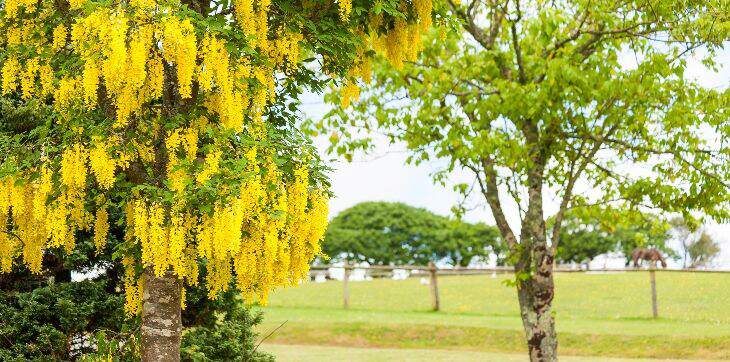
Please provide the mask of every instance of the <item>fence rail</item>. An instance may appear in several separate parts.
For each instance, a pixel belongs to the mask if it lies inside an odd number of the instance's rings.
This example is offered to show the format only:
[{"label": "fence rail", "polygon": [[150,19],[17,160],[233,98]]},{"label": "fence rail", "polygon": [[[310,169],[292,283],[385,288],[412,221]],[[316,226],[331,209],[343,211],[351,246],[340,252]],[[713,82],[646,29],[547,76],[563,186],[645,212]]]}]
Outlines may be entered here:
[{"label": "fence rail", "polygon": [[[350,303],[349,281],[353,270],[375,271],[370,275],[379,276],[385,276],[396,270],[405,270],[421,276],[429,276],[429,286],[433,311],[440,311],[440,300],[438,288],[438,275],[468,275],[491,274],[506,274],[515,272],[513,267],[501,266],[484,268],[478,267],[437,268],[432,262],[428,266],[412,265],[380,265],[364,266],[352,265],[347,263],[343,265],[337,265],[323,264],[310,266],[310,276],[320,274],[331,269],[338,269],[343,270],[343,308],[348,310]],[[730,270],[681,269],[659,269],[651,266],[647,268],[620,268],[586,269],[555,268],[553,272],[558,273],[616,272],[649,272],[652,309],[653,318],[658,318],[658,308],[655,272],[721,273],[730,273]]]}]

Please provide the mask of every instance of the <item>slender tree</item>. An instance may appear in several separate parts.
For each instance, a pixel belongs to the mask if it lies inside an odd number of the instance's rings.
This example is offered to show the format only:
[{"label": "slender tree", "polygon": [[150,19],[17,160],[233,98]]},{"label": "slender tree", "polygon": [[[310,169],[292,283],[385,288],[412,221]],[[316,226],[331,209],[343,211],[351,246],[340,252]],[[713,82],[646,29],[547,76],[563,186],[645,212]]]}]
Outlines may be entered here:
[{"label": "slender tree", "polygon": [[720,253],[720,246],[706,231],[702,231],[697,240],[690,244],[688,250],[691,262],[690,267],[694,268],[699,267],[708,266]]},{"label": "slender tree", "polygon": [[[688,56],[699,47],[707,53],[703,63],[712,67],[715,50],[728,40],[729,15],[725,1],[615,1],[593,0],[559,1],[498,0],[449,2],[453,21],[446,21],[440,35],[432,35],[419,59],[401,68],[377,65],[375,86],[368,89],[350,111],[342,106],[332,111],[322,125],[338,130],[333,149],[347,155],[368,142],[346,142],[368,130],[378,129],[392,140],[406,144],[413,151],[412,162],[439,158],[449,160],[448,171],[457,169],[470,171],[511,252],[516,274],[517,291],[530,358],[534,361],[556,361],[558,342],[552,305],[554,295],[553,266],[563,219],[569,208],[590,203],[622,203],[687,214],[694,211],[725,221],[729,216],[730,159],[727,91],[703,89],[685,76]],[[544,196],[554,194],[558,205],[553,226],[547,229]],[[508,221],[504,198],[509,197],[519,209],[520,220]],[[330,98],[336,105],[342,98],[336,93]]]},{"label": "slender tree", "polygon": [[686,219],[683,217],[675,217],[669,221],[671,222],[673,237],[679,241],[682,254],[683,268],[705,266],[711,262],[720,252],[720,248],[718,244],[707,231],[705,225],[697,225],[696,220],[690,219]]},{"label": "slender tree", "polygon": [[689,248],[691,244],[691,240],[694,235],[694,231],[695,226],[689,223],[682,217],[675,217],[670,220],[673,229],[672,231],[676,239],[680,242],[680,246],[682,254],[682,267],[685,268],[688,266],[688,260]]},{"label": "slender tree", "polygon": [[317,92],[331,79],[336,79],[346,95],[357,95],[356,78],[369,79],[371,57],[378,50],[395,64],[414,58],[420,43],[419,34],[430,26],[433,12],[430,0],[351,1],[149,0],[113,1],[79,0],[5,0],[0,11],[2,92],[17,109],[31,108],[38,117],[5,119],[8,131],[0,133],[0,264],[6,273],[17,259],[38,273],[44,255],[73,251],[78,232],[92,232],[99,252],[103,252],[111,223],[126,228],[125,241],[112,253],[125,267],[126,310],[129,315],[141,314],[142,359],[146,361],[180,360],[181,306],[185,305],[185,285],[197,285],[199,268],[205,267],[205,285],[212,300],[235,284],[247,300],[265,301],[272,287],[294,285],[308,274],[308,264],[320,250],[319,243],[327,223],[327,182],[314,148],[297,127],[297,97],[305,86]]}]

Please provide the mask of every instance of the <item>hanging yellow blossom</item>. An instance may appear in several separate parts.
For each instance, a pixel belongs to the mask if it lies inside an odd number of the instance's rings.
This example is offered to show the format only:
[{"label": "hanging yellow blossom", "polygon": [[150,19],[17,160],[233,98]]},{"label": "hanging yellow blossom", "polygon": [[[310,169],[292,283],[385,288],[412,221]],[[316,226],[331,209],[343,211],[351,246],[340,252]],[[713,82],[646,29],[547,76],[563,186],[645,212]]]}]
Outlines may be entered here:
[{"label": "hanging yellow blossom", "polygon": [[103,209],[98,210],[96,214],[94,230],[94,243],[96,247],[97,253],[101,251],[107,243],[108,231],[109,231],[108,214],[106,209],[102,208]]},{"label": "hanging yellow blossom", "polygon": [[65,47],[67,39],[68,33],[67,28],[62,24],[60,24],[54,28],[53,35],[53,41],[52,48],[55,50],[59,50],[64,47]]},{"label": "hanging yellow blossom", "polygon": [[[351,35],[342,49],[352,49],[353,54],[330,54],[333,44],[322,43],[321,31],[282,19],[290,11],[270,1],[239,0],[211,11],[205,5],[198,9],[179,2],[159,3],[155,0],[132,0],[128,2],[94,2],[70,0],[60,15],[57,3],[32,0],[7,0],[0,12],[5,31],[0,35],[3,53],[0,65],[2,93],[43,113],[43,131],[29,133],[34,152],[14,152],[0,157],[3,174],[0,181],[0,270],[7,273],[17,260],[39,273],[44,253],[71,252],[80,236],[92,235],[98,253],[106,250],[110,234],[123,227],[125,310],[129,315],[139,314],[146,280],[171,273],[188,285],[198,285],[200,275],[205,274],[209,297],[215,298],[235,284],[247,300],[257,299],[264,303],[272,288],[296,284],[307,275],[308,265],[320,251],[319,245],[327,220],[327,198],[318,177],[310,175],[316,162],[309,148],[295,149],[303,146],[298,137],[287,137],[292,125],[281,121],[275,108],[289,102],[281,96],[290,92],[310,70],[305,58],[321,58],[343,81],[343,103],[354,103],[359,95],[358,81],[370,82],[373,50],[382,54],[398,67],[415,58],[421,36],[431,23],[431,1],[404,2],[397,7],[408,19],[390,14],[354,16],[352,0],[333,0],[328,9],[318,9],[309,3],[292,5],[299,15],[329,17],[343,26],[334,42]],[[124,212],[120,220],[114,220],[116,206]],[[221,21],[206,21],[218,15]]]},{"label": "hanging yellow blossom", "polygon": [[352,0],[338,0],[339,10],[340,19],[343,21],[347,21],[349,17],[349,15],[352,9]]},{"label": "hanging yellow blossom", "polygon": [[20,66],[16,58],[8,58],[4,63],[2,69],[2,94],[5,95],[11,92],[16,90],[17,86],[17,75],[18,75]]},{"label": "hanging yellow blossom", "polygon": [[96,145],[91,150],[89,153],[89,161],[90,167],[100,186],[104,189],[109,189],[113,186],[114,180],[115,167],[116,167],[114,159],[112,159],[108,150],[109,146],[105,141],[98,140]]}]

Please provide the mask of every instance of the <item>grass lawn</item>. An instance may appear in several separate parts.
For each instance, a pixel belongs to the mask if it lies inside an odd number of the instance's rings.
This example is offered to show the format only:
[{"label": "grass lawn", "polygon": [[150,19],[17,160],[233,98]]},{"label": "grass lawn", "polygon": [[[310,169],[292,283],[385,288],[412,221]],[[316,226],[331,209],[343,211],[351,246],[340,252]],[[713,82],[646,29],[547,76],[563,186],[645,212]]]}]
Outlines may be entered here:
[{"label": "grass lawn", "polygon": [[[319,362],[326,361],[373,362],[389,361],[412,362],[422,361],[437,362],[457,361],[462,362],[482,362],[489,361],[512,362],[524,362],[528,360],[524,354],[508,354],[483,352],[428,349],[395,349],[373,348],[339,347],[325,346],[263,344],[260,349],[276,356],[278,362]],[[654,360],[646,359],[630,359],[603,357],[593,357],[575,356],[561,358],[562,361],[621,362],[649,362]],[[684,360],[662,360],[666,362]]]},{"label": "grass lawn", "polygon": [[[282,289],[272,295],[268,306],[263,309],[266,322],[258,329],[264,335],[286,320],[284,325],[267,339],[267,343],[277,343],[361,347],[431,349],[509,353],[524,353],[524,345],[515,289],[501,284],[507,276],[445,276],[439,278],[442,312],[430,312],[429,285],[421,285],[419,277],[403,281],[383,280],[350,283],[350,310],[342,310],[342,282],[311,283],[295,288]],[[730,359],[730,313],[726,313],[730,300],[730,274],[670,273],[657,273],[657,282],[660,319],[652,320],[648,273],[612,274],[557,274],[555,312],[560,338],[560,350],[562,355],[661,358]]]}]

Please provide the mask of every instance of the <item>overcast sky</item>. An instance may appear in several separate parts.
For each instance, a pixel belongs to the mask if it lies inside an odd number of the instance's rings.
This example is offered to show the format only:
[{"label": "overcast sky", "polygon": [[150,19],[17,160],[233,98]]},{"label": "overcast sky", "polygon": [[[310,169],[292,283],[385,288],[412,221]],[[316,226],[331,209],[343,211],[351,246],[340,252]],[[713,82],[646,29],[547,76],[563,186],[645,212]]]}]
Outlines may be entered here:
[{"label": "overcast sky", "polygon": [[[433,161],[416,166],[405,164],[407,154],[403,145],[391,145],[382,141],[370,155],[357,155],[353,162],[336,161],[330,164],[336,170],[331,174],[332,188],[335,196],[330,202],[330,217],[351,206],[364,201],[399,201],[415,206],[422,207],[442,215],[449,215],[452,206],[460,201],[460,196],[449,188],[433,184],[430,174],[443,166],[443,161]],[[716,73],[709,70],[700,64],[697,57],[688,63],[686,75],[700,82],[703,86],[718,89],[724,89],[730,86],[730,50],[726,49],[718,55],[718,63],[722,68]],[[710,232],[722,245],[722,253],[715,263],[717,267],[730,268],[730,224],[716,225],[709,225]],[[468,204],[474,208],[463,217],[469,221],[483,221],[494,225],[493,219],[482,199],[474,197]],[[314,119],[320,118],[328,110],[320,96],[308,95],[303,99],[305,116]],[[452,184],[462,182],[472,183],[473,178],[467,173],[455,172],[450,180]],[[518,220],[517,209],[512,205],[507,205],[506,213],[514,228]],[[548,195],[545,200],[547,214],[551,214],[557,203]],[[327,140],[318,140],[322,151]]]}]

